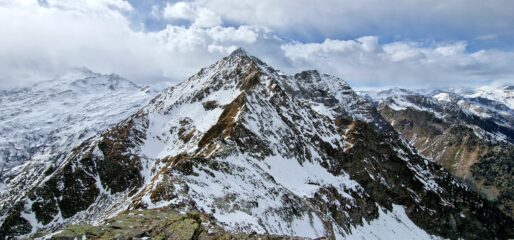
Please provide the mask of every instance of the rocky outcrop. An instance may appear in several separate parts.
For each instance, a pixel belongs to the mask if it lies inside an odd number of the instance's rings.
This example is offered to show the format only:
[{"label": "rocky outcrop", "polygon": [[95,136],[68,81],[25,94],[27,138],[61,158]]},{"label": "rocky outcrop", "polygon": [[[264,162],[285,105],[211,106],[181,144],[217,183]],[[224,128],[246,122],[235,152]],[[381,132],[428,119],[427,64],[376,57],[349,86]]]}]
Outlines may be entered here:
[{"label": "rocky outcrop", "polygon": [[[50,239],[77,239],[81,238],[94,239],[132,239],[141,238],[162,239],[185,240],[232,239],[256,239],[269,240],[292,239],[302,239],[286,236],[281,236],[265,235],[253,233],[236,233],[228,232],[221,227],[217,225],[216,221],[211,216],[197,212],[191,212],[184,214],[167,209],[148,209],[146,210],[136,210],[124,212],[113,218],[98,226],[94,226],[85,224],[81,225],[69,225],[62,231],[56,234],[49,236]],[[45,232],[39,232],[37,236],[44,236]]]}]

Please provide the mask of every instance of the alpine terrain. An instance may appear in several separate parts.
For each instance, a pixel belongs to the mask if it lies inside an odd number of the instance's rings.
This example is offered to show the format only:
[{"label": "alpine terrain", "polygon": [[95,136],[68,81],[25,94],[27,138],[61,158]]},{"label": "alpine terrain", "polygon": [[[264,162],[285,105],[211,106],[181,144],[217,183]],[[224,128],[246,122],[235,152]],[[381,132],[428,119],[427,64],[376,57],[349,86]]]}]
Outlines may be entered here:
[{"label": "alpine terrain", "polygon": [[[116,75],[100,75],[88,72],[83,75],[59,79],[21,90],[31,94],[21,99],[16,91],[1,92],[1,144],[2,183],[0,209],[0,235],[4,239],[20,237],[111,239],[288,239],[292,237],[338,239],[506,239],[514,237],[514,223],[503,201],[501,209],[450,174],[484,174],[477,186],[496,184],[506,176],[505,184],[512,184],[502,165],[494,158],[476,161],[484,167],[444,167],[427,159],[439,156],[425,151],[400,128],[407,125],[417,129],[416,123],[400,124],[398,108],[383,101],[379,112],[373,102],[357,94],[342,79],[312,71],[304,71],[290,77],[239,49],[181,83],[159,93],[145,105],[150,90],[141,88]],[[439,124],[439,131],[451,130],[451,119],[470,117],[461,134],[491,154],[509,150],[513,141],[512,118],[505,105],[488,105],[479,110],[466,107],[462,105],[441,104],[446,107],[435,115],[420,115],[427,124]],[[485,114],[495,114],[495,120],[462,115],[475,110]],[[418,97],[421,104],[431,104],[434,100]],[[496,187],[500,197],[507,188]],[[512,153],[503,155],[511,163]],[[469,150],[466,156],[479,153]]]},{"label": "alpine terrain", "polygon": [[478,191],[485,197],[496,202],[505,213],[514,218],[514,107],[513,103],[514,95],[514,86],[503,85],[496,87],[483,87],[468,90],[454,89],[423,91],[414,91],[402,89],[393,89],[377,92],[363,92],[363,96],[374,101],[378,109],[385,119],[412,145],[425,157],[442,165],[472,188]]}]

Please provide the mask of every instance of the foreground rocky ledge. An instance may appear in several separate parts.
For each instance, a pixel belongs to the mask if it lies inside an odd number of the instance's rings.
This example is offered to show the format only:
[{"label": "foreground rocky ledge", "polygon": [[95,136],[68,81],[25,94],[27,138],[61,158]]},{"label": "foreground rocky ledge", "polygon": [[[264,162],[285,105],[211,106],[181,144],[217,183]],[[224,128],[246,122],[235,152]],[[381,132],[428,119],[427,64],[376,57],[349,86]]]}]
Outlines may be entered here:
[{"label": "foreground rocky ledge", "polygon": [[[225,230],[217,224],[212,216],[194,211],[182,214],[166,208],[161,209],[141,210],[142,209],[124,212],[113,218],[106,220],[104,224],[97,226],[87,224],[73,225],[69,225],[63,230],[52,234],[40,232],[33,236],[45,239],[172,239],[179,240],[202,239],[270,239],[303,239],[286,236],[263,235],[252,233],[232,233]],[[326,239],[322,237],[318,239]]]}]

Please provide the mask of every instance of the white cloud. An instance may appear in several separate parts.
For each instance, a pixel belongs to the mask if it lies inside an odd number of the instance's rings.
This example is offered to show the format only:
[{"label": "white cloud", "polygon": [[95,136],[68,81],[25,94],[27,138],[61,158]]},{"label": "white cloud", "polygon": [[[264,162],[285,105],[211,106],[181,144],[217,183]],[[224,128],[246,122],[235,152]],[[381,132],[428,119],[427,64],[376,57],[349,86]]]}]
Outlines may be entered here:
[{"label": "white cloud", "polygon": [[[93,0],[95,1],[87,0],[45,0],[44,2],[49,6],[54,8],[58,8],[64,10],[68,10],[79,11],[84,13],[99,12],[99,13],[106,12],[111,12],[111,10],[118,10],[124,12],[129,12],[134,11],[132,7],[127,1],[121,0]],[[30,2],[29,0],[24,2]]]},{"label": "white cloud", "polygon": [[218,26],[210,29],[208,31],[210,35],[215,41],[222,42],[238,42],[253,43],[257,40],[258,36],[258,31],[263,31],[265,30],[254,27],[246,26],[242,26],[238,28],[230,27],[223,28]]},{"label": "white cloud", "polygon": [[440,46],[435,49],[435,53],[436,52],[444,56],[455,56],[465,54],[466,44],[467,43],[461,42],[453,44]]},{"label": "white cloud", "polygon": [[322,36],[333,38],[347,36],[377,35],[390,38],[450,38],[456,40],[472,39],[478,36],[494,36],[499,38],[514,39],[514,33],[511,29],[514,22],[514,1],[506,0],[471,1],[467,0],[392,0],[388,1],[378,0],[367,0],[351,1],[329,0],[319,1],[311,0],[278,1],[274,0],[194,0],[192,4],[210,9],[220,15],[222,19],[243,24],[264,26],[273,30],[303,36],[307,38]]},{"label": "white cloud", "polygon": [[379,44],[378,43],[378,37],[374,36],[365,36],[363,37],[357,39],[357,40],[361,45],[363,50],[367,52],[375,52],[379,50],[380,48]]},{"label": "white cloud", "polygon": [[417,47],[415,43],[407,42],[394,42],[396,43],[391,43],[386,46],[383,48],[386,53],[389,54],[391,61],[395,62],[410,61],[414,61],[426,58],[426,56],[421,49]]},{"label": "white cloud", "polygon": [[167,18],[174,18],[181,19],[194,20],[196,17],[196,12],[194,8],[188,3],[184,2],[178,2],[174,4],[170,3],[167,4],[163,12],[164,17]]},{"label": "white cloud", "polygon": [[166,6],[163,11],[163,17],[166,19],[178,19],[187,20],[192,22],[192,26],[197,27],[206,28],[211,27],[218,26],[222,24],[222,20],[217,14],[210,10],[205,8],[195,6],[188,2],[178,2],[173,4],[169,3]]},{"label": "white cloud", "polygon": [[[382,44],[377,36],[366,36],[351,38],[325,38],[322,42],[298,41],[280,35],[280,28],[295,26],[295,30],[302,29],[302,23],[313,26],[322,23],[327,16],[333,17],[326,27],[335,23],[345,26],[349,24],[332,14],[343,12],[350,14],[363,7],[336,4],[331,7],[305,0],[293,3],[279,0],[276,6],[268,8],[270,3],[258,1],[253,6],[247,2],[222,2],[228,6],[211,7],[211,3],[199,1],[170,4],[160,7],[149,7],[149,14],[154,14],[153,19],[166,17],[169,24],[164,29],[154,32],[135,31],[126,16],[138,11],[127,2],[120,0],[67,0],[63,1],[49,0],[41,6],[36,0],[0,1],[0,88],[5,88],[52,77],[68,68],[85,66],[95,71],[107,73],[115,72],[143,84],[152,83],[162,80],[180,81],[229,53],[237,47],[243,47],[272,66],[290,73],[294,73],[306,69],[315,69],[345,78],[354,86],[407,86],[467,84],[495,80],[509,81],[514,77],[514,53],[498,50],[469,50],[466,41],[437,42],[433,41],[390,41]],[[232,6],[234,13],[226,13],[215,9]],[[189,21],[188,26],[174,25],[176,20]],[[222,24],[224,20],[238,27],[227,27]],[[246,24],[234,24],[235,18]],[[304,8],[298,9],[297,4],[304,4]],[[261,19],[266,11],[268,19]],[[371,11],[370,19],[375,17]]]},{"label": "white cloud", "polygon": [[336,55],[349,56],[353,56],[365,54],[373,54],[382,50],[378,44],[378,38],[374,36],[365,36],[354,40],[337,40],[327,39],[322,43],[307,43],[305,44],[301,43],[285,44],[281,47],[285,51],[285,56],[293,60],[302,59],[308,61],[313,58],[328,58]]},{"label": "white cloud", "polygon": [[229,46],[227,47],[215,44],[210,44],[208,47],[208,51],[211,53],[220,53],[226,55],[230,54],[230,53],[238,48],[237,46]]},{"label": "white cloud", "polygon": [[17,86],[42,79],[47,79],[70,68],[84,66],[96,71],[108,73],[115,72],[140,83],[153,83],[160,80],[180,81],[207,65],[212,63],[225,55],[237,45],[250,48],[264,32],[261,28],[247,26],[235,27],[222,27],[218,26],[207,28],[176,26],[170,25],[159,32],[138,32],[130,28],[131,24],[122,13],[131,9],[130,4],[126,6],[117,0],[110,2],[106,0],[94,4],[89,1],[77,2],[77,6],[69,6],[64,2],[55,5],[50,0],[46,6],[41,6],[35,1],[0,3],[0,22],[9,24],[0,24],[0,78],[1,88]]},{"label": "white cloud", "polygon": [[514,78],[514,70],[510,66],[514,59],[514,53],[491,50],[484,50],[468,53],[464,42],[444,43],[426,46],[422,43],[414,42],[395,42],[379,45],[377,37],[368,36],[353,40],[332,40],[328,39],[321,43],[290,43],[282,46],[285,56],[289,58],[295,68],[313,68],[345,78],[355,85],[368,87],[391,86],[423,87],[471,84],[486,81],[498,80],[503,81]]}]

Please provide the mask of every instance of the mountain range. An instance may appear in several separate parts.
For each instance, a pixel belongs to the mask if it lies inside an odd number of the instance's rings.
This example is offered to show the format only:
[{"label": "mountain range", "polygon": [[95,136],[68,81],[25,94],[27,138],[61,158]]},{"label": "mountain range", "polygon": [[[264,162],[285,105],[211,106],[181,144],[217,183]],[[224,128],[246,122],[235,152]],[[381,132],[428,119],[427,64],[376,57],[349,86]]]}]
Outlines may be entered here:
[{"label": "mountain range", "polygon": [[398,89],[381,92],[356,92],[343,80],[314,70],[288,75],[239,49],[181,83],[158,92],[148,87],[141,87],[117,75],[97,74],[85,69],[78,69],[64,76],[26,88],[0,92],[1,115],[0,120],[0,162],[2,166],[0,180],[0,235],[5,239],[19,237],[65,239],[81,238],[102,239],[150,238],[155,239],[286,239],[292,238],[361,239],[506,239],[514,237],[512,207],[512,145],[514,141],[512,95],[508,86],[500,93],[486,88],[471,92],[444,91],[420,92]]},{"label": "mountain range", "polygon": [[490,200],[497,202],[506,214],[514,217],[514,174],[513,170],[514,162],[514,106],[512,102],[514,95],[514,86],[506,85],[484,87],[468,90],[448,89],[444,90],[416,91],[401,89],[393,89],[375,92],[359,92],[362,96],[374,102],[383,117],[401,134],[403,138],[416,148],[421,155],[443,166],[458,178]]}]

